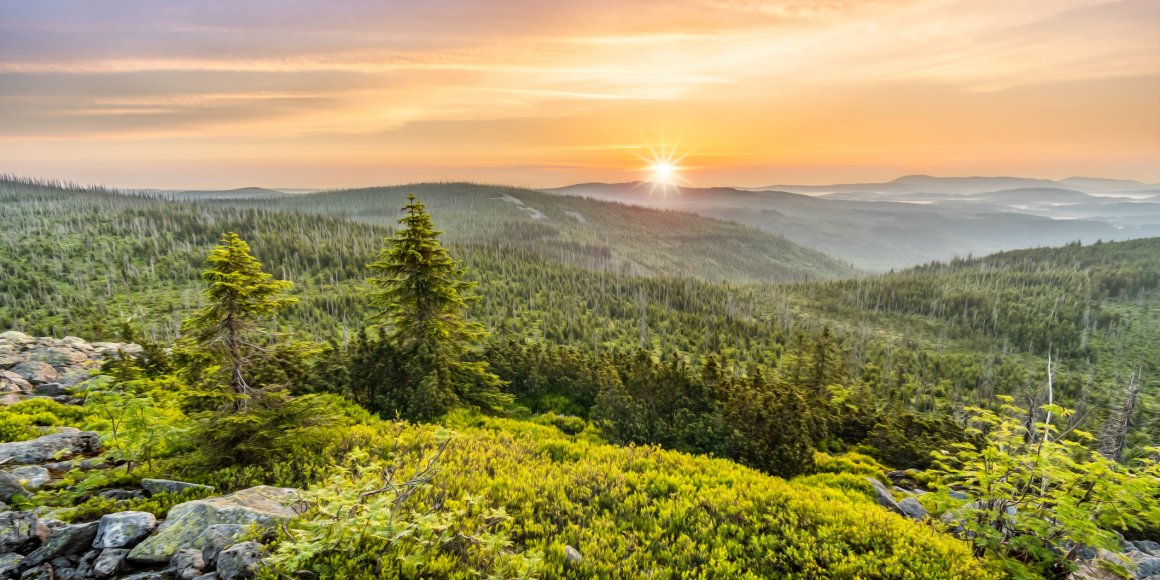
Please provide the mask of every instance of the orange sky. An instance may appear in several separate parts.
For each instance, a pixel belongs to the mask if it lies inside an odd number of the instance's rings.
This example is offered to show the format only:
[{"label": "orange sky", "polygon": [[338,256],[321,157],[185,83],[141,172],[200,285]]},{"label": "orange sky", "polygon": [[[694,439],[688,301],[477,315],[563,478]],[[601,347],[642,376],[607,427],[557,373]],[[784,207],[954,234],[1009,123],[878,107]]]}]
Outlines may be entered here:
[{"label": "orange sky", "polygon": [[639,156],[662,141],[686,154],[682,175],[694,185],[753,185],[889,180],[902,174],[1005,175],[1057,178],[1079,175],[1160,181],[1160,0],[839,0],[507,1],[432,0],[421,2],[267,0],[247,3],[98,0],[0,1],[0,172],[128,187],[328,187],[458,179],[550,187],[584,181],[623,181],[645,178]]}]

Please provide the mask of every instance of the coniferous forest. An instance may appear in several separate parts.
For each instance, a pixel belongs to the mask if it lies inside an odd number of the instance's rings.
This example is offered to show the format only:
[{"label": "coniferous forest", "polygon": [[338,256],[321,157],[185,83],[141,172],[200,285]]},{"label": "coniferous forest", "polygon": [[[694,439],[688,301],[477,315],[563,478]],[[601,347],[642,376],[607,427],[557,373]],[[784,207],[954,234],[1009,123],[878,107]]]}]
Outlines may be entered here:
[{"label": "coniferous forest", "polygon": [[[8,177],[0,181],[0,331],[0,469],[3,502],[0,577],[23,577],[46,566],[51,577],[348,578],[1128,578],[1160,573],[1160,237],[1016,250],[871,274],[770,233],[704,217],[506,187],[454,183],[239,198],[107,190]],[[234,520],[212,510],[229,502],[260,515]],[[130,540],[100,544],[141,522],[152,522]]]}]

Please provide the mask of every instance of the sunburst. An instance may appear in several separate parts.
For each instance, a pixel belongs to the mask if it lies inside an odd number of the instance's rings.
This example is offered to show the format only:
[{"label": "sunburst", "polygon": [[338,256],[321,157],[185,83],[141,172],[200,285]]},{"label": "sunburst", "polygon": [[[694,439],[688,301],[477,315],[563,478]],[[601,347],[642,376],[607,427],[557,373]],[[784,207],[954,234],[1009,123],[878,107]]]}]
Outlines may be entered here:
[{"label": "sunburst", "polygon": [[681,186],[692,184],[680,173],[687,168],[680,164],[688,157],[689,153],[679,154],[679,141],[671,146],[663,141],[658,145],[646,144],[648,155],[638,154],[638,158],[647,164],[641,169],[649,174],[646,180],[650,187],[650,195],[659,192],[666,196],[670,193],[679,194]]}]

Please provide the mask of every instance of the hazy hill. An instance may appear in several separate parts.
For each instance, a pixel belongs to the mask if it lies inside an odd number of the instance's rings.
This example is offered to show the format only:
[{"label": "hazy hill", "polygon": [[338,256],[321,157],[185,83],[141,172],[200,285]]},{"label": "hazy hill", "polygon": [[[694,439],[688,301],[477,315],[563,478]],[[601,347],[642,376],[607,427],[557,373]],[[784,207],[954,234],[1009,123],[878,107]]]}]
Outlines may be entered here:
[{"label": "hazy hill", "polygon": [[[408,194],[415,194],[428,206],[437,223],[448,232],[449,241],[519,247],[578,266],[652,275],[693,275],[712,280],[786,281],[847,276],[856,272],[853,268],[820,252],[803,247],[762,230],[684,213],[648,209],[633,205],[551,195],[529,189],[462,183],[432,183],[324,192],[264,199],[256,207],[324,214],[370,224],[394,226]],[[225,203],[247,206],[246,200],[233,200]]]},{"label": "hazy hill", "polygon": [[[1043,245],[1061,245],[1073,241],[1119,240],[1160,235],[1160,205],[1143,200],[1099,197],[1058,187],[1023,187],[967,193],[900,193],[886,196],[868,191],[810,195],[780,191],[753,191],[730,188],[674,188],[664,193],[647,183],[589,184],[547,190],[555,194],[613,200],[657,208],[676,209],[753,226],[838,257],[864,269],[884,270],[961,256]],[[1000,178],[962,178],[945,182],[979,187],[1042,181]],[[939,178],[902,178],[905,191],[933,181],[940,184]]]},{"label": "hazy hill", "polygon": [[285,197],[294,193],[259,187],[246,187],[228,190],[188,190],[163,192],[164,196],[174,199],[193,199],[209,200],[242,199],[269,199]]}]

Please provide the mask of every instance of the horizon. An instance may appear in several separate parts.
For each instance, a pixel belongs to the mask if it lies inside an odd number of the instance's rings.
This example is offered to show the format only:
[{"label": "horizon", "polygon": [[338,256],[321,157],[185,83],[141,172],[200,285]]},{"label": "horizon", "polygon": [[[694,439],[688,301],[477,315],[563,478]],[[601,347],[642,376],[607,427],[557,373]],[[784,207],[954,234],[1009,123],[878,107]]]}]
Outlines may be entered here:
[{"label": "horizon", "polygon": [[658,166],[683,185],[745,187],[882,182],[906,175],[1095,176],[1160,183],[1160,45],[1155,29],[1160,3],[1149,0],[982,1],[932,0],[741,2],[714,1],[553,4],[448,0],[432,4],[354,2],[342,8],[307,0],[227,6],[175,5],[137,1],[62,0],[32,4],[0,3],[0,172],[127,188],[227,189],[241,183],[283,183],[276,187],[343,188],[372,183],[471,181],[550,189],[576,183],[644,181]]}]

